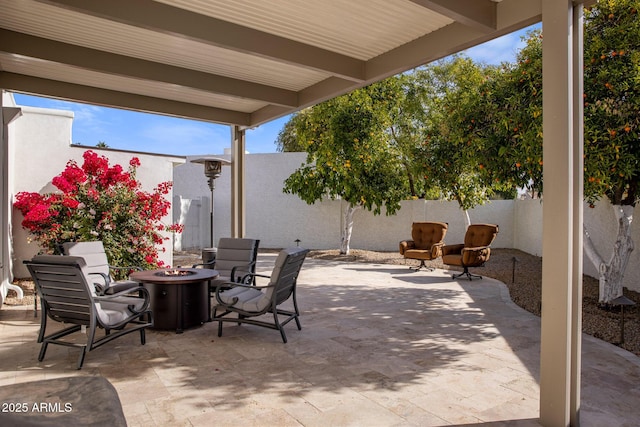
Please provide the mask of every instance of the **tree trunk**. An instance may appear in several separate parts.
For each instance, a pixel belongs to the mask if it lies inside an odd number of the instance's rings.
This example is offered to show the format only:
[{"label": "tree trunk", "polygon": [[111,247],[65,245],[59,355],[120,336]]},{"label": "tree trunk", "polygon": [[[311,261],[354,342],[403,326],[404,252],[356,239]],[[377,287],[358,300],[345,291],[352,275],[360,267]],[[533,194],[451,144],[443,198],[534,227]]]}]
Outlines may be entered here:
[{"label": "tree trunk", "polygon": [[350,241],[352,233],[353,225],[353,216],[355,212],[360,206],[349,203],[345,209],[344,214],[344,220],[342,225],[341,236],[340,254],[348,255],[350,250]]},{"label": "tree trunk", "polygon": [[631,253],[634,248],[630,227],[633,219],[633,207],[626,205],[612,205],[614,210],[618,224],[618,230],[612,253],[609,261],[605,263],[604,260],[597,251],[589,235],[588,231],[584,227],[584,249],[585,253],[599,271],[599,302],[605,304],[609,303],[616,298],[623,294],[623,288],[622,283],[624,275]]},{"label": "tree trunk", "polygon": [[468,210],[464,209],[463,208],[463,212],[465,224],[465,231],[471,224],[471,222]]}]

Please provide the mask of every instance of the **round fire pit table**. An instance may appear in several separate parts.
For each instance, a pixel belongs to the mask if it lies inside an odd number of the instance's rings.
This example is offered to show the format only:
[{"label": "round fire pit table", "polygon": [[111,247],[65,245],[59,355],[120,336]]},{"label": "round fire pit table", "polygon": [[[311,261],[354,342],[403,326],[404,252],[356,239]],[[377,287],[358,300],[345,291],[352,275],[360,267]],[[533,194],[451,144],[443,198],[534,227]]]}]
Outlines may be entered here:
[{"label": "round fire pit table", "polygon": [[140,282],[148,291],[150,295],[150,307],[153,312],[154,329],[175,329],[177,333],[182,333],[184,329],[203,324],[209,319],[209,281],[218,277],[218,271],[210,269],[176,268],[138,271],[131,274],[131,279]]}]

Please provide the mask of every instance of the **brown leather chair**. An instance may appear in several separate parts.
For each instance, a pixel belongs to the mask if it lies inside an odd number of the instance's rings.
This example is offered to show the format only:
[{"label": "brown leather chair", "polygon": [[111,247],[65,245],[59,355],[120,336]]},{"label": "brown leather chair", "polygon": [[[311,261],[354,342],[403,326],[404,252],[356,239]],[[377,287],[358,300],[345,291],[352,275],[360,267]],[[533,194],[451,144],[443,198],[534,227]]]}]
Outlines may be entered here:
[{"label": "brown leather chair", "polygon": [[471,274],[467,268],[481,266],[490,259],[490,246],[499,231],[498,225],[488,224],[472,224],[467,229],[464,240],[464,244],[448,245],[444,246],[442,250],[442,259],[444,264],[459,266],[463,267],[463,273],[451,275],[453,279],[465,275],[470,281],[474,278],[482,279],[482,276]]},{"label": "brown leather chair", "polygon": [[444,240],[448,227],[448,223],[436,222],[414,222],[412,225],[412,240],[404,240],[400,242],[399,247],[400,254],[406,259],[413,259],[420,260],[420,266],[411,268],[417,271],[423,267],[427,268],[424,261],[436,259],[442,255],[442,248],[444,245]]}]

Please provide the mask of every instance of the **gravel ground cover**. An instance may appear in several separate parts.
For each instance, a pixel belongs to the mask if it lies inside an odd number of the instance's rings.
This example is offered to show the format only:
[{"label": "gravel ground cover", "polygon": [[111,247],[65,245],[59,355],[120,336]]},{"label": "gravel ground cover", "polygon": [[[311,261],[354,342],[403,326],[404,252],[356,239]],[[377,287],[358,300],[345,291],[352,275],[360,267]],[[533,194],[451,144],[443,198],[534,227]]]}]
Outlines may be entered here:
[{"label": "gravel ground cover", "polygon": [[[636,303],[636,306],[626,307],[624,313],[625,317],[624,342],[620,343],[621,331],[621,313],[618,307],[601,307],[598,303],[598,280],[584,275],[583,282],[583,332],[621,347],[640,356],[640,293],[624,288],[624,295]],[[490,261],[486,263],[484,267],[473,269],[472,272],[496,279],[506,284],[513,302],[531,313],[540,316],[541,296],[542,258],[517,250],[511,249],[493,249]],[[336,250],[314,250],[308,255],[313,258],[347,262],[379,263],[417,266],[417,262],[412,260],[404,260],[398,252],[382,252],[353,249],[348,256],[342,255]],[[25,292],[25,299],[18,300],[13,291],[9,291],[5,304],[12,305],[33,305],[34,291],[33,283],[29,280],[16,280],[16,284],[20,285]],[[190,265],[201,261],[199,253],[180,252],[174,254],[174,264],[179,265]],[[450,268],[442,264],[441,260],[427,261],[428,266],[445,269]]]}]

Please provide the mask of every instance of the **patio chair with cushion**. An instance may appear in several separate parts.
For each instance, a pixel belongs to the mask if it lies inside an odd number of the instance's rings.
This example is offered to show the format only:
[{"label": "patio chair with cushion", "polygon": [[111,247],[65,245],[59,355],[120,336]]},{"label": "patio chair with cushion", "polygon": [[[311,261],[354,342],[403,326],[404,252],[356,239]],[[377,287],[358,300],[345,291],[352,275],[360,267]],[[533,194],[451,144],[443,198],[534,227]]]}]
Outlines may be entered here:
[{"label": "patio chair with cushion", "polygon": [[[248,280],[253,281],[254,277],[246,275],[255,271],[258,249],[260,240],[245,238],[220,238],[218,244],[216,258],[210,262],[194,264],[193,268],[203,267],[215,269],[219,274],[218,278],[210,281],[209,286],[210,297],[213,297],[218,286],[230,282],[240,282],[245,276]],[[209,303],[209,317],[211,314],[211,307]]]},{"label": "patio chair with cushion", "polygon": [[[248,276],[268,277],[270,280],[267,286],[260,286],[249,284],[248,278],[238,283],[219,284],[216,289],[215,296],[218,305],[214,308],[213,320],[218,322],[218,336],[222,336],[222,322],[246,323],[279,330],[284,344],[288,341],[283,327],[292,320],[295,320],[298,330],[301,330],[296,295],[296,284],[299,272],[309,250],[300,248],[283,249],[278,255],[271,276],[265,276],[249,272]],[[273,314],[273,322],[259,320],[254,318],[269,313]],[[282,309],[280,306],[290,299],[293,305],[293,311]],[[233,313],[237,313],[237,317],[228,316]],[[282,321],[278,316],[286,316]]]},{"label": "patio chair with cushion", "polygon": [[138,266],[116,266],[110,265],[102,241],[88,241],[86,242],[66,242],[61,245],[61,251],[63,255],[82,257],[86,264],[91,280],[94,284],[99,294],[112,294],[122,292],[128,290],[137,290],[141,286],[138,282],[128,279],[118,280],[114,279],[112,273],[118,270],[122,271],[143,270]]},{"label": "patio chair with cushion", "polygon": [[[123,335],[139,331],[141,344],[145,345],[145,328],[152,326],[152,316],[149,308],[149,295],[144,288],[139,289],[141,297],[133,296],[126,291],[110,295],[97,295],[86,264],[82,257],[54,255],[40,255],[25,263],[34,281],[37,292],[40,296],[42,309],[41,324],[38,340],[42,345],[38,358],[41,362],[44,358],[49,343],[71,347],[79,347],[81,351],[77,364],[77,369],[81,369],[87,352]],[[46,335],[47,318],[66,324],[65,328]],[[86,332],[86,343],[61,339],[79,331]],[[104,328],[105,336],[99,339],[95,337],[97,328]]]},{"label": "patio chair with cushion", "polygon": [[465,275],[470,281],[475,278],[482,279],[480,275],[471,274],[468,269],[470,267],[477,267],[481,266],[490,259],[491,250],[490,246],[499,231],[498,225],[488,224],[473,224],[468,227],[466,232],[463,244],[449,245],[445,245],[442,250],[442,258],[444,264],[463,267],[463,272],[459,274],[453,274],[451,278],[457,278]]},{"label": "patio chair with cushion", "polygon": [[442,255],[442,248],[444,244],[444,240],[448,227],[448,223],[438,222],[413,222],[412,227],[412,240],[404,240],[400,242],[399,247],[400,253],[406,259],[415,259],[420,261],[419,267],[409,267],[416,271],[427,267],[424,261],[436,259]]}]

